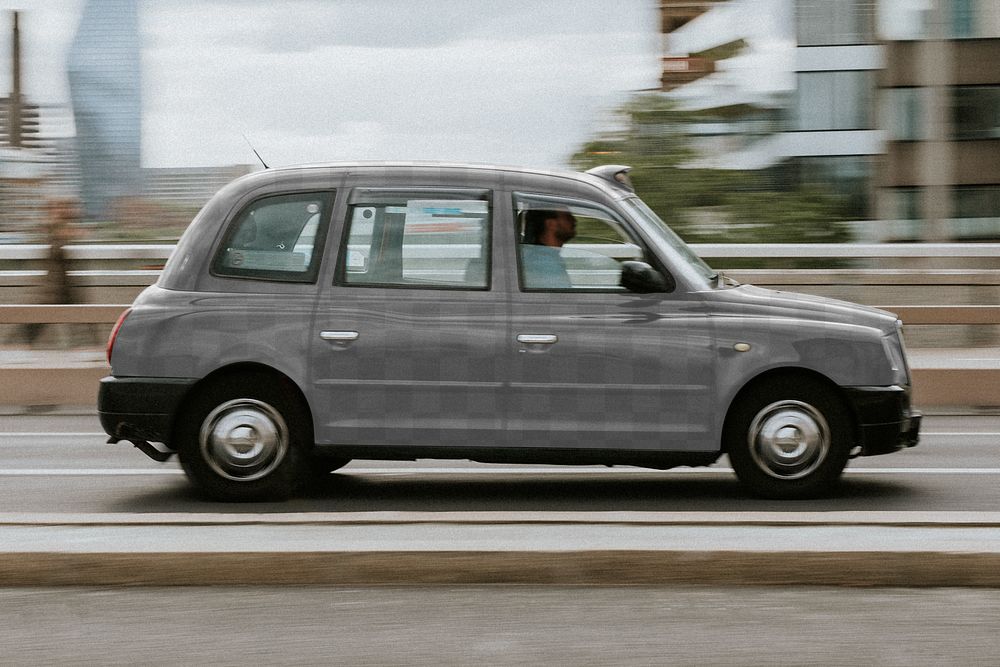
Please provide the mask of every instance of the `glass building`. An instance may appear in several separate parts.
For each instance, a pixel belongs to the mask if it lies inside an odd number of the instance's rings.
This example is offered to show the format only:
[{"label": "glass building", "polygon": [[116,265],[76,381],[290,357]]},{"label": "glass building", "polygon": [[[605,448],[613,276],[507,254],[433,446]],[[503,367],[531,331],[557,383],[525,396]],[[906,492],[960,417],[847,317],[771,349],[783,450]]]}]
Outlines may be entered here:
[{"label": "glass building", "polygon": [[[714,77],[733,73],[735,57],[706,67],[699,64],[704,54],[727,54],[722,44],[753,43],[753,29],[772,14],[793,16],[791,34],[776,30],[765,43],[793,43],[792,83],[784,128],[770,139],[747,144],[714,157],[714,166],[742,169],[776,169],[781,175],[777,181],[801,187],[819,186],[839,196],[845,217],[857,222],[853,230],[865,240],[975,240],[1000,238],[1000,55],[1000,3],[995,0],[733,0],[717,3],[694,0],[661,0],[661,13],[686,12],[678,29],[664,18],[665,46],[663,89],[676,99],[696,98],[717,108],[730,108],[743,102],[746,87],[705,85]],[[673,73],[689,60],[699,65],[700,76],[689,66],[681,80]],[[740,132],[740,128],[729,122],[728,132]],[[707,91],[720,92],[711,100]]]},{"label": "glass building", "polygon": [[142,192],[141,171],[141,75],[138,0],[87,0],[78,29],[70,50],[67,66],[77,139],[81,178],[81,193],[84,217],[90,221],[108,220],[116,199],[138,195]]}]

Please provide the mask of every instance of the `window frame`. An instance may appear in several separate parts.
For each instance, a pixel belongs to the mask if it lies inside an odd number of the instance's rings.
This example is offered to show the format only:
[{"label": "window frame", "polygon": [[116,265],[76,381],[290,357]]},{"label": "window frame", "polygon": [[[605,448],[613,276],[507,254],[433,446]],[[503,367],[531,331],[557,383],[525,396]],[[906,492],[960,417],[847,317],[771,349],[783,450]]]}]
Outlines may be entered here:
[{"label": "window frame", "polygon": [[[277,283],[316,284],[322,267],[327,238],[331,224],[336,194],[336,190],[320,190],[306,189],[271,192],[254,198],[238,209],[236,213],[229,218],[224,231],[212,254],[209,272],[211,276],[225,279],[248,280]],[[321,201],[320,215],[312,250],[309,267],[303,273],[296,273],[271,269],[242,269],[223,266],[224,250],[238,231],[248,212],[262,202],[271,199],[283,199],[297,197],[313,197]]]},{"label": "window frame", "polygon": [[[414,290],[437,290],[471,292],[487,292],[492,290],[493,245],[496,210],[495,203],[495,191],[488,188],[465,187],[441,185],[443,186],[383,187],[360,186],[352,188],[347,198],[333,281],[333,285],[339,287]],[[353,220],[353,212],[357,206],[388,206],[386,199],[422,197],[432,199],[478,200],[486,202],[487,212],[485,236],[482,249],[485,262],[485,286],[454,285],[430,283],[422,284],[418,283],[410,284],[387,282],[347,282],[348,249]],[[374,197],[382,197],[381,201],[376,201]]]}]

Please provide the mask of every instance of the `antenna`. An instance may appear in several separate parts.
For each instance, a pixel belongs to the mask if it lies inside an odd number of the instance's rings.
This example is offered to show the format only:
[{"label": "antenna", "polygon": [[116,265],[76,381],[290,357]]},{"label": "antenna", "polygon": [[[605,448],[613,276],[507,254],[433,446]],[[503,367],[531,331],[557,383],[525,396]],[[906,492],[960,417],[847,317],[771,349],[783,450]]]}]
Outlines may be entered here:
[{"label": "antenna", "polygon": [[244,139],[255,155],[261,163],[263,165],[264,169],[268,169],[268,165],[264,161],[246,136],[246,135],[241,133]]}]

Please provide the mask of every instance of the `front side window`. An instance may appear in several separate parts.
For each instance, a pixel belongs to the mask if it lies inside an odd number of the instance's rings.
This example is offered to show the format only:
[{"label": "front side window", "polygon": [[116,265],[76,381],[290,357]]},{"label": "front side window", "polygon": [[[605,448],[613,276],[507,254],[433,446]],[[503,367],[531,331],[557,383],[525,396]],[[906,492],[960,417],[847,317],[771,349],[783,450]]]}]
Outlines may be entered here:
[{"label": "front side window", "polygon": [[271,196],[257,200],[242,210],[230,226],[213,261],[213,273],[221,276],[292,282],[314,282],[317,274],[334,193],[322,192]]},{"label": "front side window", "polygon": [[472,289],[487,289],[489,285],[490,207],[488,192],[479,190],[430,190],[398,191],[371,189],[354,191],[348,211],[346,247],[341,254],[341,265],[338,273],[340,284],[394,287]]},{"label": "front side window", "polygon": [[621,286],[622,262],[629,260],[644,261],[644,252],[617,217],[603,207],[573,200],[529,194],[514,194],[517,229],[519,268],[522,288],[526,290],[570,290],[625,291]]}]

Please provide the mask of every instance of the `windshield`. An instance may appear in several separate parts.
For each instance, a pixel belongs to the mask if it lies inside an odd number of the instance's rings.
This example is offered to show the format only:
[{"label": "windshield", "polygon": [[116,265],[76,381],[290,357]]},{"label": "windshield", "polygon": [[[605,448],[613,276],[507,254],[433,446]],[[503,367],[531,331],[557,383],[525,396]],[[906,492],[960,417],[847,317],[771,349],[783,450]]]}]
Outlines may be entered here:
[{"label": "windshield", "polygon": [[659,240],[664,242],[672,248],[694,269],[706,279],[711,280],[716,279],[717,273],[710,267],[674,232],[638,197],[625,199],[621,202],[630,213],[651,224],[646,227],[653,232]]}]

